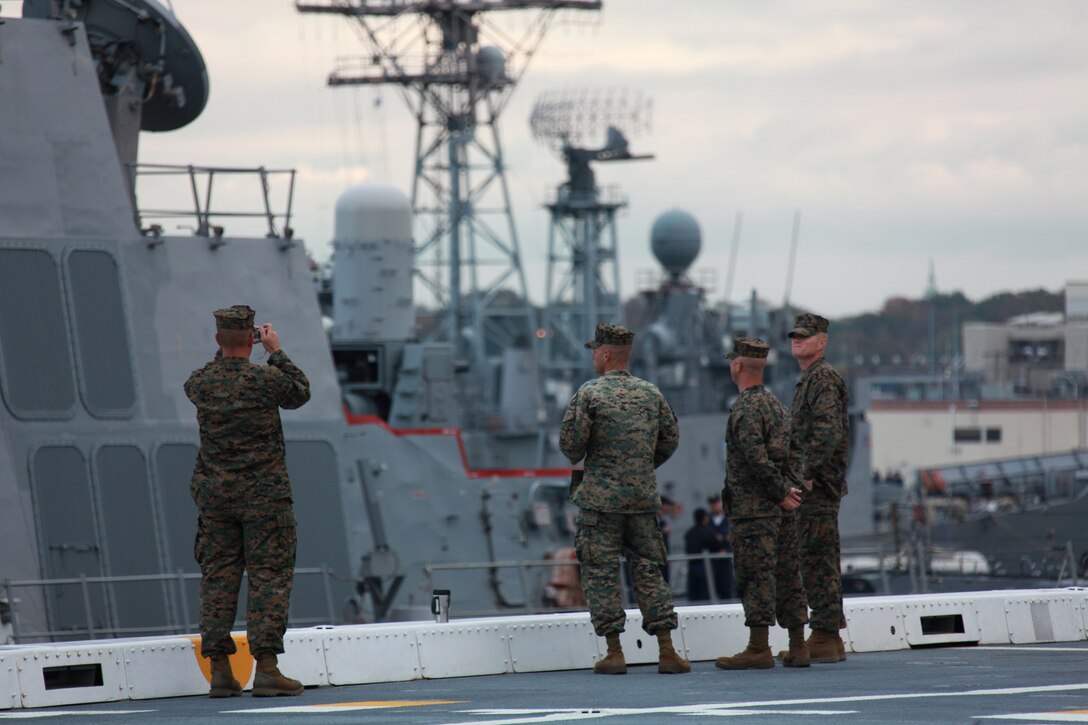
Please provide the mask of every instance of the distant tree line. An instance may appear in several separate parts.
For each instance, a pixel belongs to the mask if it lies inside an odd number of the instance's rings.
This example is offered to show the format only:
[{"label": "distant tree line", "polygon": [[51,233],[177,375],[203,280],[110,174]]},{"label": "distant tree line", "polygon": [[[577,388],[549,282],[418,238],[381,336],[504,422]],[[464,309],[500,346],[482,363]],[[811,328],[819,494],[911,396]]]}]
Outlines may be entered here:
[{"label": "distant tree line", "polygon": [[[884,368],[900,366],[922,370],[929,365],[931,319],[937,360],[943,364],[950,362],[954,349],[963,355],[961,327],[965,322],[1003,322],[1015,316],[1031,313],[1064,311],[1064,291],[1050,292],[1044,289],[1016,292],[1001,292],[974,303],[960,292],[936,295],[926,299],[888,298],[879,311],[832,320],[828,359],[835,364],[849,367],[878,365]],[[645,300],[640,294],[626,300],[624,307],[627,323],[637,329],[645,325]],[[418,333],[422,336],[444,319],[441,312],[417,306]],[[512,290],[502,290],[491,305],[514,307],[521,305],[521,297]],[[538,320],[542,319],[542,310],[534,305]],[[528,345],[531,341],[518,338],[518,345]],[[777,309],[772,315],[781,314]]]},{"label": "distant tree line", "polygon": [[960,292],[936,295],[927,299],[889,298],[879,312],[862,314],[832,321],[829,359],[837,364],[852,365],[862,364],[899,365],[906,367],[923,367],[929,364],[931,320],[937,361],[949,362],[954,349],[963,355],[961,327],[965,322],[1002,322],[1021,314],[1064,311],[1064,291],[1053,293],[1043,289],[1018,292],[1001,292],[975,303]]}]

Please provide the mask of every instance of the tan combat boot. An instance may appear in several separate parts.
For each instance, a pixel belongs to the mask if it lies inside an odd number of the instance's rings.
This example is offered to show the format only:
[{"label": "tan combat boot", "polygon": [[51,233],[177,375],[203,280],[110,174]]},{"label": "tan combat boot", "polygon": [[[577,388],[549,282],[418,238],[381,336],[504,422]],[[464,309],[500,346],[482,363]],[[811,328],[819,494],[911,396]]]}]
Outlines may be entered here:
[{"label": "tan combat boot", "polygon": [[691,666],[689,661],[681,657],[675,650],[672,643],[671,630],[665,629],[657,632],[659,648],[659,663],[658,672],[664,674],[679,674],[691,672]]},{"label": "tan combat boot", "polygon": [[626,674],[627,669],[625,660],[620,642],[619,633],[606,635],[607,649],[606,656],[594,664],[594,672],[598,674]]},{"label": "tan combat boot", "polygon": [[766,669],[774,668],[774,658],[771,652],[768,641],[768,626],[752,626],[750,630],[749,644],[745,650],[731,657],[718,657],[715,662],[716,667],[727,670]]},{"label": "tan combat boot", "polygon": [[832,633],[813,629],[807,643],[812,663],[835,663],[845,660],[845,646],[837,632]]},{"label": "tan combat boot", "polygon": [[242,692],[242,685],[234,678],[228,655],[222,654],[210,656],[211,668],[211,677],[209,698],[220,698],[240,696]]},{"label": "tan combat boot", "polygon": [[804,625],[789,628],[789,649],[779,653],[779,657],[785,667],[809,667],[811,662],[810,655],[804,635]]},{"label": "tan combat boot", "polygon": [[278,696],[279,695],[292,696],[301,694],[304,689],[303,685],[298,681],[284,676],[277,667],[277,655],[273,653],[261,653],[256,656],[256,671],[253,684],[252,695],[258,697]]}]

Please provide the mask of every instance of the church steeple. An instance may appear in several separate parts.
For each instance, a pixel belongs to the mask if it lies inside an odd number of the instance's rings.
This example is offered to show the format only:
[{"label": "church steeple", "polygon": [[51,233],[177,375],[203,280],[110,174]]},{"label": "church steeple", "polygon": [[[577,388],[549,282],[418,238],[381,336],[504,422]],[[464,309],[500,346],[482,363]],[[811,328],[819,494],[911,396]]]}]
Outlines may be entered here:
[{"label": "church steeple", "polygon": [[935,269],[933,258],[929,259],[929,269],[926,287],[924,292],[923,299],[930,300],[938,296],[938,291],[936,286]]}]

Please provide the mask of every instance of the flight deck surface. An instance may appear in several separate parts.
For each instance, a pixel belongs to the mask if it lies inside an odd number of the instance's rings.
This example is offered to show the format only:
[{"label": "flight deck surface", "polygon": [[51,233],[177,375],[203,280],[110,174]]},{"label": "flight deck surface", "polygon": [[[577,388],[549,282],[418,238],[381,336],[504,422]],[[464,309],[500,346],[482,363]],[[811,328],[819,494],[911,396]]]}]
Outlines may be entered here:
[{"label": "flight deck surface", "polygon": [[254,698],[247,693],[231,700],[191,697],[106,703],[0,712],[0,720],[34,718],[85,723],[318,723],[322,725],[446,723],[460,725],[511,725],[525,723],[558,723],[594,720],[616,723],[718,723],[723,718],[739,718],[751,723],[814,722],[855,723],[1088,722],[1088,641],[1039,645],[922,648],[885,652],[849,653],[846,662],[795,669],[725,672],[706,661],[694,663],[692,674],[660,676],[653,665],[631,666],[625,676],[596,676],[589,669],[310,688],[300,697]]}]

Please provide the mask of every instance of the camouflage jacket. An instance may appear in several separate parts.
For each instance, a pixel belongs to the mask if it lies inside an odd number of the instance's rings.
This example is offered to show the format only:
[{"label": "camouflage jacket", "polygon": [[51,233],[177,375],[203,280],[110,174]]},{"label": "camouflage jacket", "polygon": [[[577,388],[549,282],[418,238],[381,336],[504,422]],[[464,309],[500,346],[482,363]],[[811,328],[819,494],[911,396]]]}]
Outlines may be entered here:
[{"label": "camouflage jacket", "polygon": [[803,480],[813,479],[813,492],[804,494],[806,502],[812,500],[837,503],[847,492],[846,477],[849,438],[848,397],[846,386],[838,372],[825,359],[821,358],[803,372],[795,388],[791,416],[790,465]]},{"label": "camouflage jacket", "polygon": [[561,425],[560,448],[573,464],[585,458],[585,473],[571,500],[581,508],[614,513],[645,513],[659,511],[660,501],[654,471],[675,452],[679,443],[679,430],[674,413],[656,386],[623,370],[609,372],[582,385],[571,400]]},{"label": "camouflage jacket", "polygon": [[779,516],[784,510],[778,505],[786,496],[794,481],[787,468],[789,455],[789,413],[783,404],[760,384],[742,391],[732,407],[725,433],[727,449],[727,475],[721,498],[726,511],[732,519]]},{"label": "camouflage jacket", "polygon": [[271,354],[266,365],[257,365],[238,357],[218,357],[193,373],[185,383],[185,393],[196,406],[201,444],[192,479],[191,493],[199,508],[237,503],[261,503],[293,499],[285,463],[285,445],[278,408],[296,409],[310,399],[309,382],[303,372],[293,364],[282,350]]}]

